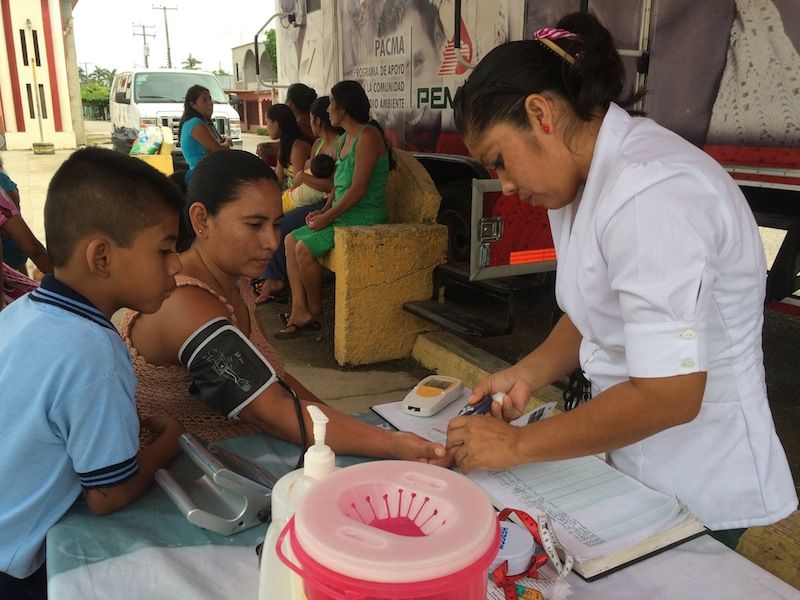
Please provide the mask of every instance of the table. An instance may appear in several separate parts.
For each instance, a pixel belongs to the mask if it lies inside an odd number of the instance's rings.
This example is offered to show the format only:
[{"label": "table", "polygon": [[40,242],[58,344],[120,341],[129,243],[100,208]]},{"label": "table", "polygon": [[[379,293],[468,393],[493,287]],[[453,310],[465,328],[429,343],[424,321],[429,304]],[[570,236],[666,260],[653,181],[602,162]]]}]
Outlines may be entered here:
[{"label": "table", "polygon": [[[258,564],[255,548],[263,539],[267,527],[255,527],[227,538],[191,525],[158,486],[154,485],[141,499],[117,513],[103,517],[95,517],[84,503],[78,503],[49,531],[47,538],[48,589],[50,600],[87,600],[116,597],[132,600],[174,599],[211,600],[230,598],[255,600],[258,596]],[[714,599],[799,600],[800,592],[708,536],[704,536],[589,584],[572,573],[562,588],[569,600],[634,600],[667,598],[671,600]],[[225,440],[221,445],[250,459],[280,476],[295,465],[298,447],[260,434]],[[195,468],[186,456],[180,456],[171,469]],[[337,465],[345,466],[365,460],[357,457],[337,457]]]}]

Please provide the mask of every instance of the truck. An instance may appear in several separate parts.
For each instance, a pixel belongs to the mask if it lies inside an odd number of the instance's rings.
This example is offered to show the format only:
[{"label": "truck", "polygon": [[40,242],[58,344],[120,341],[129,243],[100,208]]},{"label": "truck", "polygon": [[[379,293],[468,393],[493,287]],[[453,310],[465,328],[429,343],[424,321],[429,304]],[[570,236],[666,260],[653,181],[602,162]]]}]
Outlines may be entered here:
[{"label": "truck", "polygon": [[562,15],[578,10],[591,11],[610,29],[626,68],[628,91],[647,90],[636,108],[701,147],[723,164],[740,185],[769,241],[767,300],[800,312],[800,111],[800,4],[791,0],[724,0],[688,4],[681,0],[499,0],[491,3],[474,0],[384,0],[368,3],[356,0],[279,0],[276,5],[279,83],[303,82],[324,94],[340,79],[354,79],[362,83],[370,99],[374,114],[395,146],[416,152],[443,196],[438,220],[449,229],[448,264],[443,271],[499,293],[510,276],[554,270],[556,258],[545,211],[502,195],[497,180],[469,156],[453,125],[452,99],[472,69],[491,49],[506,41],[528,38],[540,27],[553,26]]},{"label": "truck", "polygon": [[183,111],[186,91],[193,85],[198,84],[208,89],[214,102],[213,121],[220,134],[232,139],[235,147],[242,146],[240,116],[231,104],[236,98],[227,98],[216,78],[210,73],[197,70],[155,69],[118,72],[115,76],[111,87],[109,104],[113,135],[123,129],[137,131],[150,125],[165,126],[173,132],[174,143],[173,158],[179,164],[185,163],[179,147],[178,128]]}]

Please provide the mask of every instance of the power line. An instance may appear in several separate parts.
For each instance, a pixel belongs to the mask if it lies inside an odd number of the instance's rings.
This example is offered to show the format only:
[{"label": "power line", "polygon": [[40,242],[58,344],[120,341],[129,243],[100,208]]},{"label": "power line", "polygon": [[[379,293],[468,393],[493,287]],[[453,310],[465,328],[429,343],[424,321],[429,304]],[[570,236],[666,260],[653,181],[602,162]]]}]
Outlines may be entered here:
[{"label": "power line", "polygon": [[135,28],[141,28],[141,33],[137,33],[134,29],[133,37],[141,36],[143,39],[143,44],[144,64],[145,68],[149,68],[148,58],[149,56],[149,47],[147,41],[147,37],[155,38],[155,33],[150,33],[145,30],[149,28],[154,30],[154,26],[149,25],[137,24],[131,24]]},{"label": "power line", "polygon": [[162,10],[164,19],[165,31],[166,36],[167,54],[167,64],[168,68],[172,68],[171,55],[171,51],[169,37],[169,33],[167,15],[167,10],[177,10],[177,7],[157,6],[153,5],[152,8],[155,10]]}]

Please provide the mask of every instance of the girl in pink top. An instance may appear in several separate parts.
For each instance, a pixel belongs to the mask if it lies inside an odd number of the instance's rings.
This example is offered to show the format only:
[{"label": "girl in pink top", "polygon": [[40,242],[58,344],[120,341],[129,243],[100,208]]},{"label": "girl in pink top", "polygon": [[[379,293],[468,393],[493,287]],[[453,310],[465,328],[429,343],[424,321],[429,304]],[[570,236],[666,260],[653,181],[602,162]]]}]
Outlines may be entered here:
[{"label": "girl in pink top", "polygon": [[[18,209],[10,197],[4,191],[0,190],[0,233],[15,240],[22,249],[33,261],[42,273],[52,273],[52,266],[43,245],[38,241],[22,218]],[[0,296],[0,311],[7,304],[37,287],[38,283],[7,265],[3,262],[0,274],[0,284],[2,284],[2,292]]]}]

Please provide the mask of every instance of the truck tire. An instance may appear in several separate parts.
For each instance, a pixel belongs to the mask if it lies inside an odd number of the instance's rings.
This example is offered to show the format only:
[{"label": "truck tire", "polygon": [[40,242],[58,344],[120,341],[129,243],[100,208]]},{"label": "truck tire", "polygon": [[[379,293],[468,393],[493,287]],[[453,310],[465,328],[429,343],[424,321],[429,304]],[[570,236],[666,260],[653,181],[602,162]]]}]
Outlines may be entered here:
[{"label": "truck tire", "polygon": [[465,263],[469,261],[471,234],[471,183],[467,181],[452,181],[439,186],[438,190],[441,197],[441,202],[437,222],[444,225],[448,228],[448,241],[447,262],[452,263]]}]

